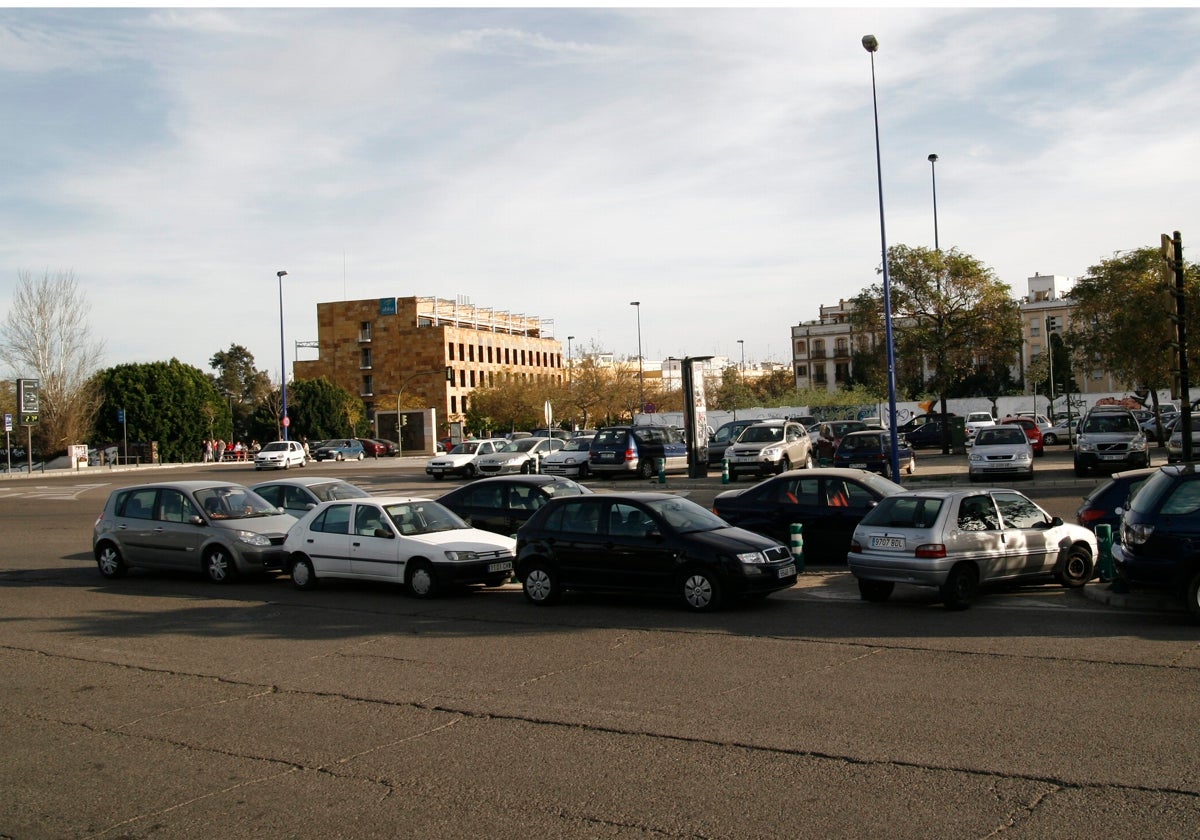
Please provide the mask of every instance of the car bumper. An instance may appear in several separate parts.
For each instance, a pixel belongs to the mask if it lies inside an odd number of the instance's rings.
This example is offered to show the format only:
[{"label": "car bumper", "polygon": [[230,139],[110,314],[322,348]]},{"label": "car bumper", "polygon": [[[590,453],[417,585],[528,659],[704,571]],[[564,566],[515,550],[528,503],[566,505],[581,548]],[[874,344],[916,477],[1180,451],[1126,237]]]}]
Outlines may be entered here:
[{"label": "car bumper", "polygon": [[[798,578],[796,564],[792,562],[787,564],[758,567],[747,567],[741,574],[733,576],[726,583],[731,595],[737,597],[766,594],[790,588],[796,584]],[[780,577],[781,570],[785,574]]]},{"label": "car bumper", "polygon": [[1145,450],[1130,452],[1116,453],[1076,452],[1074,462],[1077,468],[1092,469],[1105,469],[1114,470],[1144,468],[1149,466],[1150,462],[1149,453]]},{"label": "car bumper", "polygon": [[781,472],[782,461],[756,458],[741,458],[735,457],[728,460],[728,469],[738,473],[755,472],[761,474],[775,474]]},{"label": "car bumper", "polygon": [[1121,543],[1113,543],[1112,552],[1115,569],[1120,579],[1132,587],[1141,587],[1182,591],[1192,568],[1176,560],[1145,558],[1127,553]]},{"label": "car bumper", "polygon": [[281,571],[285,566],[287,555],[281,541],[279,545],[263,546],[251,546],[238,543],[234,552],[236,564],[240,572],[252,574],[267,571]]},{"label": "car bumper", "polygon": [[497,585],[504,583],[511,577],[514,565],[514,558],[510,557],[459,563],[434,563],[433,567],[440,583],[445,586],[472,585],[476,584]]},{"label": "car bumper", "polygon": [[849,570],[857,578],[939,588],[944,584],[951,568],[955,561],[947,558],[935,560],[874,554],[850,553],[847,558]]}]

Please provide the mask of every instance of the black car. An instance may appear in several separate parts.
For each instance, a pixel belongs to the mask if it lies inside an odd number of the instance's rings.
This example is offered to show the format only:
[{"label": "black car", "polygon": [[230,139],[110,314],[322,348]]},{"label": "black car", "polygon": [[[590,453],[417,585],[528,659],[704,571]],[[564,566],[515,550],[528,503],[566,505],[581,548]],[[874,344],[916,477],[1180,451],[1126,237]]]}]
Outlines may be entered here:
[{"label": "black car", "polygon": [[1200,622],[1200,472],[1195,464],[1179,464],[1160,468],[1149,477],[1133,497],[1121,520],[1121,542],[1113,544],[1113,556],[1117,573],[1129,586],[1165,589],[1180,595],[1193,618]]},{"label": "black car", "polygon": [[931,420],[906,430],[902,427],[897,431],[904,434],[910,446],[914,449],[924,447],[940,447],[943,443],[943,423],[939,420]]},{"label": "black car", "polygon": [[1094,531],[1098,525],[1104,524],[1110,526],[1114,541],[1120,541],[1120,522],[1125,507],[1133,495],[1158,468],[1147,468],[1115,473],[1094,488],[1084,499],[1076,514],[1077,523]]},{"label": "black car", "polygon": [[790,544],[790,525],[801,523],[805,562],[819,564],[845,564],[851,537],[859,521],[884,497],[905,491],[903,487],[874,473],[858,469],[816,468],[805,470],[793,470],[760,482],[748,488],[721,492],[713,501],[713,512],[729,523],[764,535],[785,544]]},{"label": "black car", "polygon": [[542,606],[556,602],[567,589],[656,594],[677,597],[693,612],[718,608],[724,601],[743,596],[761,597],[796,584],[797,568],[788,548],[766,537],[732,526],[692,501],[671,494],[647,492],[560,497],[551,500],[518,531],[516,575],[529,602]]},{"label": "black car", "polygon": [[574,496],[593,493],[590,489],[568,478],[537,474],[484,478],[457,488],[438,498],[438,502],[453,511],[473,527],[510,536],[550,499],[559,496]]}]

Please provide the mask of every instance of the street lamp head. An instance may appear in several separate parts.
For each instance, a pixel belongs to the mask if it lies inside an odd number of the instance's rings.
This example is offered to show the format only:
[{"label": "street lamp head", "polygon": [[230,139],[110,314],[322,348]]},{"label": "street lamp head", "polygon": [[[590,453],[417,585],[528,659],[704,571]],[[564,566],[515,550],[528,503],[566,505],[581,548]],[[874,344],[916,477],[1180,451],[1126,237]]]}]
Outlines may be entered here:
[{"label": "street lamp head", "polygon": [[575,337],[576,336],[570,335],[567,337],[568,341],[571,341],[575,339]]},{"label": "street lamp head", "polygon": [[878,39],[873,35],[865,35],[862,39],[862,43],[865,50],[871,53],[877,52],[878,46]]},{"label": "street lamp head", "polygon": [[288,275],[288,272],[285,270],[281,270],[277,272],[277,278],[281,278]]},{"label": "street lamp head", "polygon": [[640,301],[633,301],[629,303],[631,304],[629,305],[636,306],[640,306]]},{"label": "street lamp head", "polygon": [[937,154],[929,154],[927,158],[929,162],[934,163],[939,159]]}]

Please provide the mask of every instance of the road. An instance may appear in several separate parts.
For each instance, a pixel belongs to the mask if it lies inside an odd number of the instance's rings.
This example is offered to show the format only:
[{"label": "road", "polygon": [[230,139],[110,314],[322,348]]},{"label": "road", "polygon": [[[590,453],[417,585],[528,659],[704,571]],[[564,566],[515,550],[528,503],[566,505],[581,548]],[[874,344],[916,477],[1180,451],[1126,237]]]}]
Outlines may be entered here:
[{"label": "road", "polygon": [[[213,475],[252,483],[254,472],[240,464],[31,478],[0,483],[0,523],[7,547],[0,565],[0,837],[639,837],[1192,837],[1200,810],[1200,760],[1195,707],[1200,675],[1197,629],[1179,615],[1117,610],[1051,585],[992,592],[966,613],[947,612],[931,593],[912,590],[878,606],[859,601],[844,570],[819,568],[786,593],[711,615],[691,615],[666,602],[570,595],[556,608],[529,607],[515,585],[422,603],[388,587],[344,583],[300,593],[283,579],[214,586],[195,576],[134,573],[119,582],[101,579],[90,556],[90,527],[112,487],[154,478]],[[450,485],[425,478],[413,462],[309,465],[375,489],[438,493]],[[1087,485],[1040,477],[1029,490],[1055,513],[1071,512]],[[669,485],[701,500],[721,484],[671,479]]]}]

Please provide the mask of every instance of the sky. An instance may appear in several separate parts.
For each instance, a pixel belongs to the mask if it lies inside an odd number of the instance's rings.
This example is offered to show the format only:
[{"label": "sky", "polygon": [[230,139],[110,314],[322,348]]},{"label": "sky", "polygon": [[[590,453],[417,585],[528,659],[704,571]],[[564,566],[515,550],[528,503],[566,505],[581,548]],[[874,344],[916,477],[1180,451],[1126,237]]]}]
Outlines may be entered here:
[{"label": "sky", "polygon": [[[93,335],[105,343],[105,366],[176,359],[209,372],[212,354],[242,344],[277,381],[282,359],[311,359],[319,302],[430,295],[544,319],[547,332],[579,354],[598,350],[636,359],[639,331],[646,360],[715,354],[737,362],[790,361],[790,328],[881,280],[880,183],[887,245],[933,248],[935,195],[938,245],[975,255],[1020,297],[1034,273],[1076,277],[1117,252],[1159,244],[1160,234],[1182,231],[1185,257],[1198,230],[1200,127],[1200,11],[1187,8],[923,8],[919,9],[727,8],[134,8],[0,8],[0,320],[8,315],[17,278],[72,271],[85,298]],[[873,33],[881,165],[877,171],[871,57],[860,41]],[[280,269],[283,278],[283,354],[280,337]]]}]

